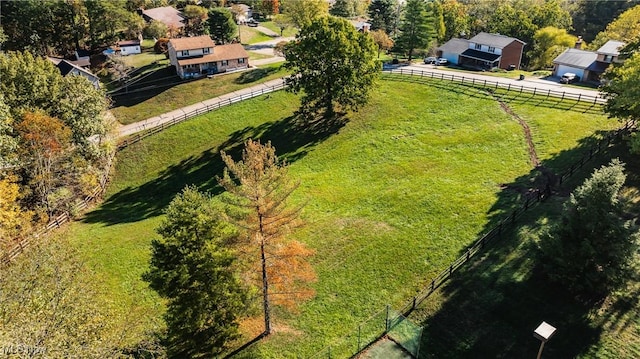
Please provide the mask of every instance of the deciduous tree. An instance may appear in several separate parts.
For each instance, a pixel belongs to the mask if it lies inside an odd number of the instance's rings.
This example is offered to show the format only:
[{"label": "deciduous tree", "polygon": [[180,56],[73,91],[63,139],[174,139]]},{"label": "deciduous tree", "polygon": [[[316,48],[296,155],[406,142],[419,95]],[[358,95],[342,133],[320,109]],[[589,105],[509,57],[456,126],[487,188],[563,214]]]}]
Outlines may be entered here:
[{"label": "deciduous tree", "polygon": [[237,37],[238,30],[232,14],[230,11],[224,8],[214,8],[209,11],[208,17],[209,35],[219,44],[224,44],[230,42]]},{"label": "deciduous tree", "polygon": [[640,104],[637,99],[640,98],[640,52],[630,52],[635,43],[631,43],[622,52],[622,56],[626,57],[624,64],[614,64],[607,69],[604,76],[607,81],[602,91],[607,100],[605,107],[605,111],[612,117],[616,117],[622,120],[640,120]]},{"label": "deciduous tree", "polygon": [[415,50],[426,48],[436,35],[433,27],[434,19],[427,11],[424,0],[407,0],[404,10],[404,14],[399,28],[400,32],[395,42],[398,49],[407,54],[409,62],[411,61]]},{"label": "deciduous tree", "polygon": [[126,331],[113,325],[114,310],[98,289],[96,277],[83,262],[74,247],[59,239],[50,238],[44,243],[32,246],[8,266],[1,268],[0,283],[0,340],[4,346],[14,343],[34,349],[30,357],[70,358],[106,358],[121,357],[124,338],[131,340],[126,335]]},{"label": "deciduous tree", "polygon": [[6,105],[4,99],[4,95],[0,92],[0,168],[8,167],[16,164],[17,160],[17,152],[18,141],[13,129],[13,121],[11,115],[9,106]]},{"label": "deciduous tree", "polygon": [[292,22],[288,15],[284,14],[278,14],[273,17],[273,21],[276,26],[280,29],[280,36],[283,36],[283,33],[285,29],[290,27],[292,26]]},{"label": "deciduous tree", "polygon": [[452,38],[465,37],[470,36],[470,26],[471,20],[464,4],[456,0],[442,0],[443,15],[443,19],[445,26],[445,33],[443,41],[447,41]]},{"label": "deciduous tree", "polygon": [[49,215],[53,214],[56,210],[55,192],[64,187],[64,178],[66,174],[67,161],[71,158],[71,131],[59,120],[40,112],[25,112],[22,119],[16,127],[20,140],[20,158],[25,169],[29,175],[28,180],[34,192],[37,203],[45,207]]},{"label": "deciduous tree", "polygon": [[591,49],[596,50],[609,40],[616,40],[626,42],[630,42],[640,38],[640,4],[624,12],[612,22],[608,24],[605,30],[599,33],[590,45]]},{"label": "deciduous tree", "polygon": [[285,1],[281,1],[283,10],[282,12],[288,16],[292,24],[299,29],[311,23],[316,18],[324,16],[328,14],[328,2],[324,0],[307,0],[303,1],[295,0],[287,0]]},{"label": "deciduous tree", "polygon": [[380,29],[376,30],[370,32],[370,34],[377,46],[377,53],[379,59],[381,51],[386,51],[390,50],[393,46],[394,42],[387,34],[384,30]]},{"label": "deciduous tree", "polygon": [[326,118],[332,118],[335,113],[334,105],[338,105],[345,109],[356,109],[367,102],[370,91],[378,77],[379,65],[375,60],[376,48],[372,38],[368,34],[357,32],[352,24],[344,19],[333,17],[325,17],[317,19],[310,25],[302,29],[294,42],[287,46],[285,53],[287,61],[285,65],[294,74],[287,79],[288,89],[296,93],[304,91],[302,99],[302,112],[314,112],[323,108]]},{"label": "deciduous tree", "polygon": [[640,4],[640,0],[615,1],[605,0],[577,0],[571,10],[571,16],[573,20],[574,33],[580,35],[589,43],[593,41],[596,35],[605,30],[606,26],[628,9]]},{"label": "deciduous tree", "polygon": [[188,34],[193,36],[197,36],[205,34],[207,30],[206,21],[208,18],[208,13],[206,8],[200,6],[194,5],[187,5],[183,12],[186,18],[186,23],[184,31]]},{"label": "deciduous tree", "polygon": [[535,32],[533,48],[529,56],[531,60],[531,67],[536,68],[546,68],[552,65],[552,60],[567,48],[573,46],[578,38],[569,34],[568,34],[566,30],[553,27],[546,27]]},{"label": "deciduous tree", "polygon": [[222,353],[227,348],[229,341],[238,337],[238,318],[244,310],[245,292],[233,270],[235,255],[230,248],[236,237],[234,229],[219,218],[221,212],[214,208],[210,197],[197,191],[195,188],[188,187],[175,197],[165,211],[167,217],[156,231],[163,237],[152,242],[152,253],[150,269],[143,277],[154,290],[168,300],[165,318],[168,330],[167,337],[167,350],[170,357],[181,358],[208,357]]},{"label": "deciduous tree", "polygon": [[618,287],[628,279],[630,266],[637,253],[638,245],[638,229],[634,222],[624,219],[624,200],[619,193],[625,181],[624,164],[615,159],[610,164],[599,169],[581,186],[574,191],[564,209],[561,222],[543,236],[541,243],[543,255],[543,265],[548,276],[578,294],[585,294],[601,296]]},{"label": "deciduous tree", "polygon": [[32,213],[23,209],[20,203],[22,196],[17,176],[13,175],[6,175],[0,178],[0,260],[4,255],[4,251],[9,248],[14,244],[13,240],[25,234],[30,227]]},{"label": "deciduous tree", "polygon": [[147,24],[143,31],[144,37],[157,39],[166,38],[168,31],[168,27],[163,23],[159,21],[153,20]]},{"label": "deciduous tree", "polygon": [[302,299],[311,297],[315,292],[305,286],[309,282],[315,280],[315,273],[306,259],[313,253],[302,244],[287,239],[287,234],[291,228],[297,225],[301,207],[290,207],[287,202],[292,192],[298,187],[298,183],[292,182],[288,177],[286,164],[280,163],[270,143],[263,145],[258,141],[247,140],[241,161],[235,161],[225,153],[221,153],[226,166],[223,177],[218,182],[232,195],[226,198],[237,210],[232,216],[237,224],[246,231],[248,242],[244,251],[250,253],[256,253],[250,262],[249,273],[260,273],[255,279],[261,289],[265,326],[265,334],[270,334],[272,327],[271,304],[292,304]]}]

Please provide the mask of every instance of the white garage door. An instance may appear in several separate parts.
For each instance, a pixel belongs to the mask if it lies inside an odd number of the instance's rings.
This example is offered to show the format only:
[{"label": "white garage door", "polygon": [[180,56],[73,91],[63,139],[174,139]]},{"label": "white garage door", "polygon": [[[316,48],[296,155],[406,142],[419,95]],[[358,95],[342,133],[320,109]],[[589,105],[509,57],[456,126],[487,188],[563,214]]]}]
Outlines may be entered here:
[{"label": "white garage door", "polygon": [[559,65],[558,67],[557,76],[561,76],[565,73],[569,72],[571,73],[575,73],[578,77],[579,75],[581,82],[584,77],[584,69],[579,69],[564,65]]}]

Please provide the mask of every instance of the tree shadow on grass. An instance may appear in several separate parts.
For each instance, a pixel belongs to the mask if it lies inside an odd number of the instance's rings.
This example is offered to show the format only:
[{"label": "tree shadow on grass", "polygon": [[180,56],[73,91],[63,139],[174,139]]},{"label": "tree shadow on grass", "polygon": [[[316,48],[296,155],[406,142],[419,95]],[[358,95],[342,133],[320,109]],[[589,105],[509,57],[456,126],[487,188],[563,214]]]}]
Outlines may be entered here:
[{"label": "tree shadow on grass", "polygon": [[280,70],[280,67],[267,67],[265,68],[260,68],[244,72],[235,80],[236,83],[241,84],[245,84],[254,82],[266,77]]},{"label": "tree shadow on grass", "polygon": [[113,107],[130,107],[135,106],[156,96],[174,87],[195,80],[184,80],[177,76],[174,66],[169,66],[155,71],[141,80],[126,87],[110,95],[113,102]]},{"label": "tree shadow on grass", "polygon": [[[554,187],[555,195],[525,213],[514,226],[492,242],[474,259],[461,268],[440,290],[442,305],[432,313],[420,308],[416,313],[422,317],[426,316],[420,351],[420,358],[516,358],[535,357],[541,342],[533,337],[533,331],[544,320],[557,328],[557,332],[544,348],[544,358],[571,358],[588,352],[590,346],[598,342],[607,325],[630,326],[638,316],[629,314],[638,309],[637,291],[615,299],[604,313],[594,319],[593,314],[600,304],[595,300],[578,299],[561,287],[550,283],[540,269],[537,247],[533,238],[545,221],[559,218],[562,206],[569,193],[597,168],[609,162],[611,158],[620,157],[625,161],[638,161],[628,156],[623,158],[628,152],[623,145],[617,144],[587,163],[568,181]],[[536,169],[505,186],[494,206],[490,209],[491,219],[482,233],[487,232],[505,218],[505,214],[522,205],[523,192],[526,188],[540,183],[541,170]],[[552,158],[543,162],[543,166],[557,173],[589,151],[594,139],[586,138],[574,149],[563,151]]]},{"label": "tree shadow on grass", "polygon": [[[306,156],[313,147],[335,134],[346,124],[347,118],[342,115],[330,120],[317,118],[310,121],[303,121],[294,115],[274,122],[265,123],[258,126],[250,126],[230,134],[226,141],[197,155],[184,159],[179,163],[163,170],[155,179],[140,186],[123,189],[107,198],[99,208],[86,214],[83,221],[89,223],[101,223],[109,225],[135,222],[160,215],[176,194],[187,185],[194,185],[203,191],[208,191],[213,194],[219,194],[222,190],[215,177],[222,175],[224,167],[219,151],[224,151],[236,160],[240,158],[245,141],[250,138],[259,140],[263,143],[270,141],[275,148],[280,159],[292,163]],[[149,152],[154,153],[152,148]],[[135,147],[130,149],[135,151]]]}]

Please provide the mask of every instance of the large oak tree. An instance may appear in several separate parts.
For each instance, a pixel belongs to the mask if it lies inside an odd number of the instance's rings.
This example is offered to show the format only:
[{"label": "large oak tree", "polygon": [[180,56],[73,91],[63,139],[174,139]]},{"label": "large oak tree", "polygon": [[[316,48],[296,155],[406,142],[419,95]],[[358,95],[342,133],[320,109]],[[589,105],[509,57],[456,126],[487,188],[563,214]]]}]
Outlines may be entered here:
[{"label": "large oak tree", "polygon": [[350,22],[344,19],[335,17],[325,17],[314,20],[309,26],[303,28],[294,41],[287,46],[285,53],[288,62],[284,65],[294,73],[286,79],[289,90],[295,93],[303,92],[301,112],[316,112],[322,108],[326,118],[332,118],[335,113],[335,106],[339,106],[343,109],[356,109],[367,102],[370,91],[373,87],[379,71],[379,65],[376,59],[376,46],[372,38],[368,34],[358,32]]}]

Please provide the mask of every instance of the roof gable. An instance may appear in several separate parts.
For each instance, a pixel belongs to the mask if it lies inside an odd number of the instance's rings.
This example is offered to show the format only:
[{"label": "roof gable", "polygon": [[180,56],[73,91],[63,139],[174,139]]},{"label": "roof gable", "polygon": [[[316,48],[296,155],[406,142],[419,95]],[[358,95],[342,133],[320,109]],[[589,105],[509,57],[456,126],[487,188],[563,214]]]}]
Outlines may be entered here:
[{"label": "roof gable", "polygon": [[153,20],[159,21],[169,26],[173,26],[177,28],[185,27],[183,22],[184,18],[181,12],[174,8],[170,6],[165,6],[151,9],[143,10],[142,13],[146,16]]},{"label": "roof gable", "polygon": [[503,48],[516,41],[524,45],[526,44],[521,40],[503,35],[497,34],[493,34],[481,32],[470,39],[469,42],[481,44],[490,46],[498,48]]},{"label": "roof gable", "polygon": [[469,40],[457,38],[452,38],[444,44],[436,49],[443,52],[454,53],[461,53],[468,49]]},{"label": "roof gable", "polygon": [[201,35],[203,36],[191,37],[179,38],[171,39],[169,42],[175,51],[180,51],[194,49],[211,48],[215,46],[214,42],[209,35]]},{"label": "roof gable", "polygon": [[573,48],[569,48],[562,53],[553,60],[554,63],[561,64],[584,69],[588,68],[597,58],[598,54],[595,52],[577,49]]}]

